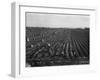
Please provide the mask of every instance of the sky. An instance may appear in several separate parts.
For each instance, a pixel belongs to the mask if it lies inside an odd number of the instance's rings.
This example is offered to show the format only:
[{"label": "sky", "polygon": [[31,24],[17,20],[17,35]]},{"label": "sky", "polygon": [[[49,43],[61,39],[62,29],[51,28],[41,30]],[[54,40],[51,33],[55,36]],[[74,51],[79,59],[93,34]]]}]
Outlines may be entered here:
[{"label": "sky", "polygon": [[65,14],[67,15],[55,14],[47,14],[43,13],[45,14],[41,13],[43,14],[39,13],[26,13],[26,26],[29,27],[56,27],[54,28],[58,27],[63,28],[61,27],[72,28],[82,28],[89,27],[90,16],[84,15],[75,15],[73,14],[74,15],[67,14],[69,15]]}]

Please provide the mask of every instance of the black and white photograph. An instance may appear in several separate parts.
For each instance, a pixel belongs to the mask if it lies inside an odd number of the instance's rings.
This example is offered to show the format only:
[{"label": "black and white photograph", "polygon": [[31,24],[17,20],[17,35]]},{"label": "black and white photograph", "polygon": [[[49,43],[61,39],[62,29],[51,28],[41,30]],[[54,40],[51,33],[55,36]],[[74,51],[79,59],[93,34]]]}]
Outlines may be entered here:
[{"label": "black and white photograph", "polygon": [[[72,74],[82,74],[80,73],[85,74],[94,72],[97,68],[98,61],[97,56],[99,59],[99,54],[97,50],[99,50],[99,47],[96,47],[97,40],[99,41],[96,37],[96,29],[97,31],[96,24],[96,8],[91,7],[87,6],[83,6],[75,5],[77,6],[71,5],[50,5],[44,5],[46,4],[40,5],[32,3],[17,3],[15,2],[11,4],[11,76],[16,77],[14,78],[29,77],[37,77],[41,75],[40,80],[42,76],[47,76],[46,80],[47,79],[53,80],[52,79],[47,77],[49,77],[54,76],[55,78],[60,75],[64,76],[65,74],[65,78],[66,80],[66,76],[69,80],[72,76]],[[78,77],[79,79],[83,77],[82,76]],[[75,77],[72,78],[75,79]],[[61,78],[59,79],[64,79],[62,78]],[[70,76],[68,75],[71,74]]]},{"label": "black and white photograph", "polygon": [[26,12],[25,15],[25,38],[26,38],[25,42],[25,46],[26,50],[25,49],[26,54],[25,59],[26,57],[25,65],[26,63],[26,67],[34,67],[51,66],[74,65],[88,65],[90,60],[90,46],[89,46],[90,41],[89,37],[90,33],[90,26],[89,28],[90,20],[90,16],[86,14],[79,14],[55,13],[37,12]]}]

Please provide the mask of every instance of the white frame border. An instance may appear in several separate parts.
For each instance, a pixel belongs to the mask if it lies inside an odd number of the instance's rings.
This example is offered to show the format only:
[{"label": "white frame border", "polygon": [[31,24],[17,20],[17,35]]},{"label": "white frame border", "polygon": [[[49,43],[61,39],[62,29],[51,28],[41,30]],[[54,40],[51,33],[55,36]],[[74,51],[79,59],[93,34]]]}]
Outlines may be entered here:
[{"label": "white frame border", "polygon": [[[23,22],[25,15],[24,17],[22,16],[27,9],[25,10],[24,8],[23,11],[24,12],[20,13],[22,11],[21,8],[22,7],[26,7],[26,8],[28,7],[29,9],[30,5],[32,9],[32,7],[40,8],[44,8],[51,9],[51,8],[53,9],[54,8],[58,10],[60,9],[60,10],[64,9],[63,11],[67,9],[69,9],[69,12],[71,8],[72,9],[81,10],[81,12],[84,12],[84,14],[88,14],[86,13],[88,12],[85,13],[84,10],[87,11],[88,11],[91,13],[88,13],[89,15],[91,14],[92,17],[90,25],[91,26],[90,33],[90,38],[91,42],[89,43],[93,46],[89,46],[92,48],[90,48],[90,52],[92,53],[95,53],[94,47],[95,47],[94,43],[95,39],[95,13],[96,9],[92,8],[89,9],[84,7],[76,8],[74,8],[70,6],[70,8],[68,5],[68,8],[58,7],[51,7],[43,6],[45,7],[41,6],[31,6],[33,4],[28,4],[12,3],[12,19],[11,23],[12,21],[11,27],[12,25],[12,34],[11,32],[12,38],[12,53],[11,58],[12,56],[11,68],[12,66],[11,71],[11,75],[14,77],[30,76],[43,75],[52,75],[56,73],[59,74],[60,71],[60,74],[73,73],[78,73],[76,72],[81,73],[82,71],[82,73],[86,72],[84,73],[89,72],[94,72],[96,67],[95,64],[95,56],[96,55],[92,54],[92,57],[91,55],[89,56],[93,59],[92,61],[92,65],[86,65],[82,66],[80,65],[76,65],[76,66],[74,65],[74,68],[75,69],[71,70],[73,67],[73,66],[65,66],[55,67],[57,66],[51,67],[44,67],[34,68],[33,70],[28,68],[26,71],[24,65],[26,64],[22,65],[21,63],[23,63],[22,57],[20,57],[24,54],[20,54],[20,51],[24,52],[22,51],[24,50],[20,50],[24,47],[19,45],[21,44],[21,45],[24,43],[21,43],[20,38],[23,39],[24,39],[24,36],[23,38],[20,36],[24,35],[21,33],[25,33],[21,31],[23,28],[22,26],[24,25],[20,23],[23,23],[21,22],[26,23],[24,22]],[[78,69],[79,67],[81,67],[79,68],[84,70],[80,70]],[[25,42],[23,40],[21,41]],[[65,68],[67,67],[68,69]],[[80,13],[80,11],[78,12]],[[43,10],[42,11],[43,13]]]}]

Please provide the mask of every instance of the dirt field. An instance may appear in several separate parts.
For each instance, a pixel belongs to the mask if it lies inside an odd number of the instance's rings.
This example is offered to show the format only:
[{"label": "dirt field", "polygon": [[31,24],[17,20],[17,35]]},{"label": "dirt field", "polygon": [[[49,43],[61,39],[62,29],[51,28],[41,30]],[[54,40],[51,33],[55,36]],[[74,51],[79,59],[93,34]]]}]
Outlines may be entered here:
[{"label": "dirt field", "polygon": [[35,27],[26,27],[26,64],[29,64],[25,66],[29,67],[28,66],[34,67],[39,66],[48,66],[65,65],[70,65],[85,64],[89,64],[89,28],[82,29],[76,28],[77,29],[63,28],[51,28]]}]

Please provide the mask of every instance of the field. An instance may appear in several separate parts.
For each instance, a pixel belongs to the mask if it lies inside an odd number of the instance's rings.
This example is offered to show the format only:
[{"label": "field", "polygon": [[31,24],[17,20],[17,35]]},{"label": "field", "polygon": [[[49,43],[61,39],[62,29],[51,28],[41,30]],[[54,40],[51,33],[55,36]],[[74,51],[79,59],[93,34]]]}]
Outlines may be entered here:
[{"label": "field", "polygon": [[36,27],[26,27],[26,67],[30,66],[31,67],[47,66],[51,66],[66,65],[76,65],[85,64],[89,64],[89,28],[83,28],[85,29],[77,28],[73,29],[69,28],[52,28]]}]

